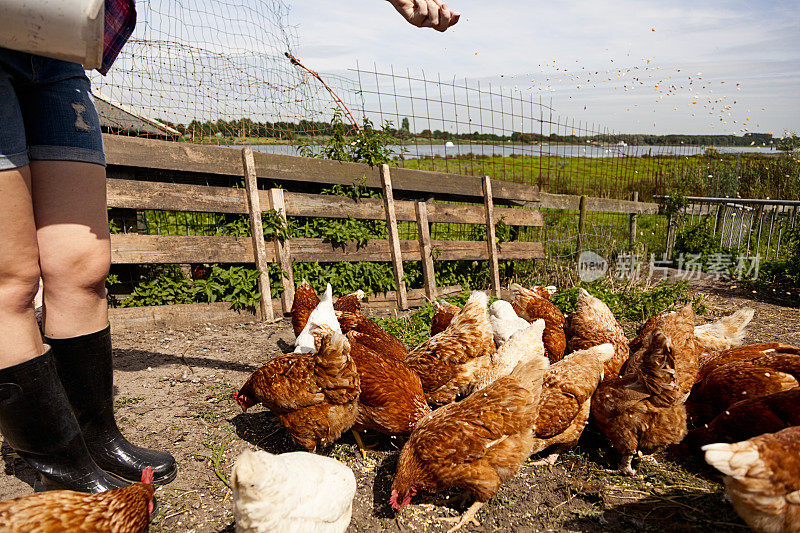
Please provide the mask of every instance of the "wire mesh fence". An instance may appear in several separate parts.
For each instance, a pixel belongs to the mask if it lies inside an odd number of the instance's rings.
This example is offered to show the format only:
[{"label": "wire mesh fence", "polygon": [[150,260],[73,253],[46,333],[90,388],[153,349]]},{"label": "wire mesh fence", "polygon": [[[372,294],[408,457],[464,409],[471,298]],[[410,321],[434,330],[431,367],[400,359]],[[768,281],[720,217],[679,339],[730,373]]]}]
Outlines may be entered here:
[{"label": "wire mesh fence", "polygon": [[[635,191],[642,202],[681,189],[701,195],[800,198],[800,166],[797,159],[756,156],[721,153],[667,139],[653,147],[644,136],[622,134],[599,124],[576,120],[560,113],[553,102],[514,87],[417,71],[361,65],[340,74],[318,73],[295,56],[299,40],[290,18],[289,4],[281,0],[197,0],[138,0],[138,28],[108,76],[92,75],[96,102],[104,129],[112,133],[156,137],[174,141],[238,146],[248,144],[256,151],[293,155],[317,155],[332,142],[334,113],[343,117],[345,135],[354,136],[369,121],[382,130],[395,166],[469,175],[480,175],[538,186],[544,192],[629,200]],[[182,235],[241,235],[245,230],[241,217],[221,214],[113,210],[112,219],[122,232]],[[542,272],[574,262],[578,241],[578,211],[545,209],[543,228],[509,228],[508,239],[544,242],[547,259]],[[582,245],[608,258],[630,248],[628,214],[588,212]],[[667,218],[661,215],[640,215],[637,244],[658,255],[666,252]],[[432,239],[485,240],[485,229],[478,225],[435,223],[430,230]],[[773,217],[779,243],[790,216],[782,209],[767,211],[759,207],[758,218]],[[413,223],[400,223],[401,239],[417,239],[417,228]],[[198,184],[237,186],[205,176],[196,176]],[[730,230],[719,238],[731,240]],[[768,139],[752,137],[766,146]]]}]

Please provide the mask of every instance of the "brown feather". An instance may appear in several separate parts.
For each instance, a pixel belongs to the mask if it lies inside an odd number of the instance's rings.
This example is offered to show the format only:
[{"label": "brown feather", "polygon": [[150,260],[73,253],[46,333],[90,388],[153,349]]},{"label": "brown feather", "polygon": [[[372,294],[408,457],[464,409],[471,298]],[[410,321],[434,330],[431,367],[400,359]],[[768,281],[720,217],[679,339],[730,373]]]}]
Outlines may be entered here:
[{"label": "brown feather", "polygon": [[304,279],[295,292],[291,313],[291,320],[293,329],[295,336],[299,335],[305,327],[311,313],[320,301],[310,284]]},{"label": "brown feather", "polygon": [[428,403],[435,405],[443,405],[456,400],[459,396],[467,393],[477,381],[482,373],[489,368],[491,356],[496,350],[487,307],[488,298],[484,293],[475,292],[470,298],[466,305],[456,316],[446,330],[434,336],[409,353],[405,360],[406,364],[420,376]]},{"label": "brown feather", "polygon": [[514,476],[522,463],[530,454],[533,439],[532,428],[537,416],[542,380],[547,367],[547,359],[540,357],[519,366],[511,375],[500,378],[485,388],[473,393],[461,402],[449,404],[421,419],[401,453],[392,487],[402,495],[413,488],[435,492],[451,487],[459,487],[468,490],[478,501],[485,502],[497,492],[501,483]]},{"label": "brown feather", "polygon": [[354,332],[358,333],[352,338],[356,338],[364,345],[379,353],[387,355],[402,362],[408,354],[408,351],[401,341],[394,336],[387,332],[376,323],[364,315],[359,312],[342,312],[337,314],[340,325],[344,333]]},{"label": "brown feather", "polygon": [[341,336],[332,334],[328,328],[322,327],[327,332],[316,338],[318,346],[316,354],[293,353],[275,358],[253,373],[239,392],[252,398],[277,414],[293,438],[300,444],[310,450],[332,443],[354,424],[358,411],[358,398],[360,390],[360,382],[355,363],[351,357],[349,343]]},{"label": "brown feather", "polygon": [[752,361],[743,361],[739,360],[717,367],[714,371],[706,375],[705,379],[694,386],[686,403],[689,420],[696,425],[706,423],[735,403],[745,399],[756,398],[790,389],[798,386],[798,381],[792,376],[769,367],[756,364]]},{"label": "brown feather", "polygon": [[699,361],[698,381],[704,380],[706,376],[720,366],[734,361],[743,360],[750,360],[770,354],[800,355],[800,348],[786,344],[780,343],[762,343],[758,344],[740,346],[726,350],[702,355]]},{"label": "brown feather", "polygon": [[37,493],[17,498],[0,503],[0,530],[8,533],[53,532],[77,532],[142,533],[147,531],[150,519],[148,505],[152,500],[155,489],[152,484],[136,483],[129,486],[100,493],[90,494],[63,490]]},{"label": "brown feather", "polygon": [[[679,443],[686,433],[686,414],[681,387],[681,379],[678,367],[683,365],[684,379],[692,377],[685,361],[679,365],[678,358],[696,358],[696,354],[692,354],[676,349],[685,334],[685,316],[674,314],[662,319],[657,327],[646,339],[637,365],[631,367],[628,374],[603,382],[597,389],[592,400],[591,414],[598,427],[611,441],[614,447],[623,455],[630,456],[638,450],[649,451],[662,446]],[[676,337],[676,344],[672,340],[671,333]]]},{"label": "brown feather", "polygon": [[361,311],[361,301],[363,297],[363,292],[356,292],[344,296],[338,299],[333,305],[335,311],[357,313]]},{"label": "brown feather", "polygon": [[585,289],[580,289],[579,292],[577,308],[567,319],[565,330],[567,341],[567,353],[583,349],[587,349],[605,343],[611,343],[615,349],[615,356],[604,364],[604,379],[608,380],[618,376],[629,355],[628,341],[621,326],[605,303],[589,294]]},{"label": "brown feather", "polygon": [[517,284],[512,284],[511,289],[513,296],[512,306],[517,315],[531,322],[538,319],[542,319],[546,322],[542,338],[549,360],[553,363],[560,361],[564,355],[566,347],[566,339],[564,330],[565,320],[564,314],[553,304],[549,300],[550,293],[543,287],[535,286],[531,289],[527,289]]},{"label": "brown feather", "polygon": [[711,422],[690,431],[686,439],[686,445],[692,449],[698,449],[703,445],[715,442],[738,442],[765,433],[770,433],[778,431],[787,427],[800,425],[800,387],[758,398],[753,398],[735,403],[714,418]]},{"label": "brown feather", "polygon": [[454,316],[460,312],[461,308],[446,301],[440,300],[433,303],[433,312],[431,324],[430,335],[433,336],[445,330],[450,324]]},{"label": "brown feather", "polygon": [[358,405],[358,415],[356,419],[356,427],[363,429],[369,429],[390,435],[409,434],[419,419],[432,412],[426,401],[419,376],[403,362],[379,353],[360,342],[361,334],[352,330],[347,336],[350,341],[351,349],[350,354],[354,361],[360,377],[361,389]]},{"label": "brown feather", "polygon": [[712,445],[706,452],[707,461],[728,475],[724,479],[727,495],[736,511],[754,531],[787,533],[800,531],[800,448],[800,427],[790,427],[777,432],[759,435],[741,443]]}]

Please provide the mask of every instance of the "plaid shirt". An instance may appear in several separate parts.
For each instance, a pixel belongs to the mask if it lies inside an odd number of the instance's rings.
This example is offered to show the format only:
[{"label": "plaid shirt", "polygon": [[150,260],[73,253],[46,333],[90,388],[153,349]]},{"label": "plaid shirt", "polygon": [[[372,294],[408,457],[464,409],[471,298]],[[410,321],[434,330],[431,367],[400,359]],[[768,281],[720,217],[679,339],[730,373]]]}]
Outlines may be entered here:
[{"label": "plaid shirt", "polygon": [[102,66],[98,70],[103,76],[107,73],[123,47],[132,33],[136,23],[136,14],[134,0],[105,0],[104,42]]}]

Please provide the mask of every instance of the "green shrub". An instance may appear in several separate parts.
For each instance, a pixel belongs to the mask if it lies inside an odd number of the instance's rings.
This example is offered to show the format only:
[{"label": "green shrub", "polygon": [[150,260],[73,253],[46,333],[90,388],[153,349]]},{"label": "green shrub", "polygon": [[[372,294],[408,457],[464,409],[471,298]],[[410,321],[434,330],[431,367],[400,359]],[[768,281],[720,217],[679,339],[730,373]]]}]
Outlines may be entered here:
[{"label": "green shrub", "polygon": [[691,295],[689,291],[688,282],[684,281],[673,282],[663,281],[650,288],[642,289],[635,288],[621,291],[617,290],[612,286],[599,280],[592,283],[561,290],[551,297],[551,301],[566,314],[573,312],[577,306],[579,288],[582,288],[605,303],[617,318],[635,321],[641,321],[663,312],[677,309],[687,304],[691,303],[697,313],[705,312],[705,308],[700,297]]}]

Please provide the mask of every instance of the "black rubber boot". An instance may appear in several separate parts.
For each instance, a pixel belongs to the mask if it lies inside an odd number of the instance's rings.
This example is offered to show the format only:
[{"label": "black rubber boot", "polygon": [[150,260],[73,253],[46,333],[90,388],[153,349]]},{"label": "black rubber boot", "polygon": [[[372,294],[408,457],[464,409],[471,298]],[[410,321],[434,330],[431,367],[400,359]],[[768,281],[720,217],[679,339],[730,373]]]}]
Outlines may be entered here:
[{"label": "black rubber boot", "polygon": [[45,336],[45,341],[50,345],[59,375],[83,434],[86,445],[92,457],[100,467],[131,481],[140,481],[143,469],[148,466],[152,467],[154,474],[154,483],[165,484],[173,481],[177,473],[177,466],[173,456],[167,453],[135,446],[126,440],[119,430],[114,417],[113,398],[113,371],[110,326],[98,332],[68,339],[52,339]]},{"label": "black rubber boot", "polygon": [[37,484],[36,490],[67,489],[84,492],[98,492],[123,487],[130,484],[104,471],[93,460],[83,440],[80,428],[58,376],[50,349],[46,347],[46,352],[41,356],[8,368],[0,369],[0,429],[7,443],[31,466],[42,475],[41,485]]}]

